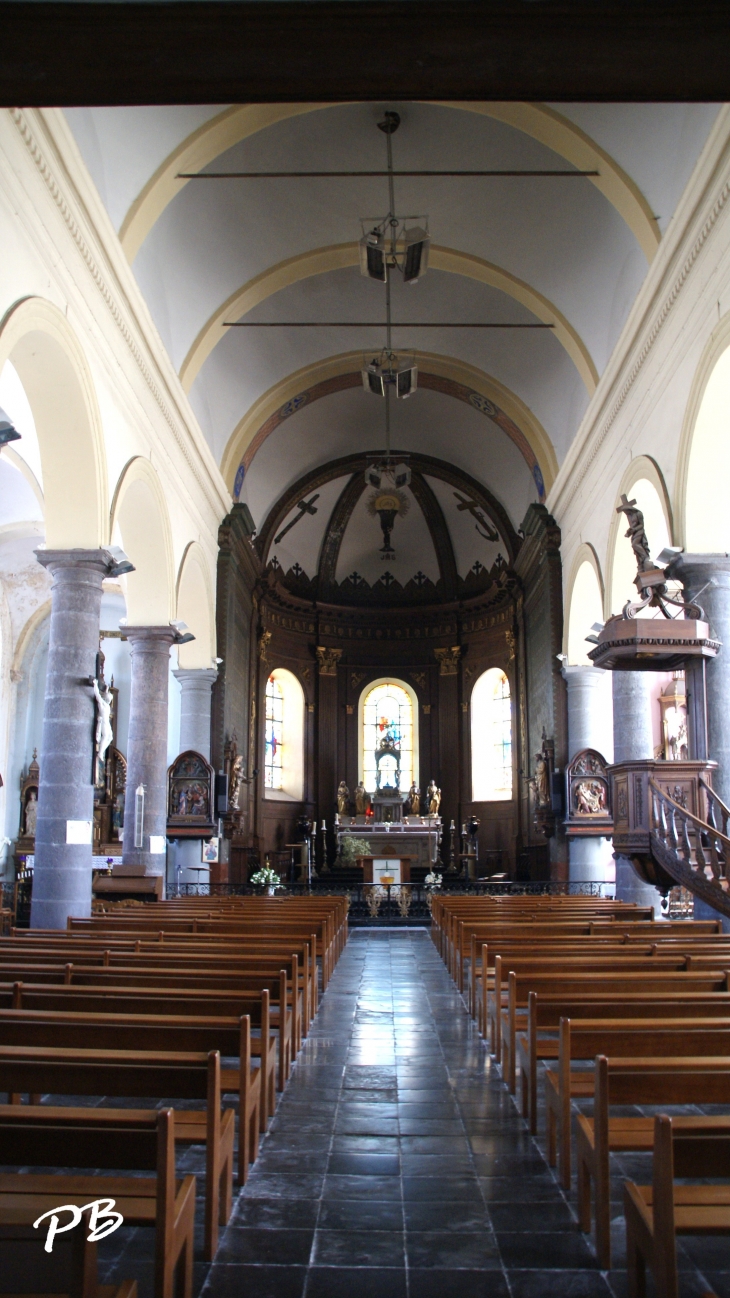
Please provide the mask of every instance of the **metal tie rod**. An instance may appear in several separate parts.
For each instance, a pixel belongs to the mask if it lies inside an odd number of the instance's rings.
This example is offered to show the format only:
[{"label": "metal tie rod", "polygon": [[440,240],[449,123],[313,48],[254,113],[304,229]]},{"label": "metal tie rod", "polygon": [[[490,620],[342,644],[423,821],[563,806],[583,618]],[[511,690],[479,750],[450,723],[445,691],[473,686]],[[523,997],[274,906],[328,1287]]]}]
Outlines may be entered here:
[{"label": "metal tie rod", "polygon": [[236,179],[283,179],[306,178],[387,178],[391,176],[398,178],[522,178],[571,178],[598,177],[601,173],[596,170],[494,170],[401,170],[390,172],[386,170],[340,171],[220,172],[177,173],[175,178],[191,180]]},{"label": "metal tie rod", "polygon": [[[236,327],[263,328],[371,328],[384,329],[386,322],[374,322],[342,321],[251,322],[246,320],[231,322],[224,321],[221,327],[227,328]],[[393,322],[391,328],[421,328],[488,329],[555,329],[554,323],[480,322]]]}]

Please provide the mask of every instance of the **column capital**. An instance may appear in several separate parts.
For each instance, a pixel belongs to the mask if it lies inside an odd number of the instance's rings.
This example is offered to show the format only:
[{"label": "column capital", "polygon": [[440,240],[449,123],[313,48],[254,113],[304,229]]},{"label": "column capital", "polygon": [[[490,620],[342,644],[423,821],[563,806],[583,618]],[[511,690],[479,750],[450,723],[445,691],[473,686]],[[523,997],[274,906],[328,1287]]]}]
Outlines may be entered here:
[{"label": "column capital", "polygon": [[186,683],[208,683],[212,686],[218,678],[218,670],[215,668],[178,668],[173,670],[174,677],[183,685]]},{"label": "column capital", "polygon": [[589,665],[564,665],[561,669],[561,674],[569,686],[576,683],[598,686],[603,684],[609,674],[605,669]]},{"label": "column capital", "polygon": [[730,554],[719,552],[717,553],[682,553],[670,564],[670,575],[679,579],[692,590],[707,582],[712,582],[712,586],[730,588]]},{"label": "column capital", "polygon": [[164,648],[168,649],[175,643],[179,641],[179,633],[175,627],[169,624],[137,626],[129,626],[120,622],[120,629],[123,635],[133,647],[144,645],[162,650]]},{"label": "column capital", "polygon": [[106,548],[90,549],[74,548],[65,550],[61,549],[36,549],[35,555],[38,562],[50,571],[75,569],[82,572],[95,568],[103,578],[112,575],[119,565],[119,556]]}]

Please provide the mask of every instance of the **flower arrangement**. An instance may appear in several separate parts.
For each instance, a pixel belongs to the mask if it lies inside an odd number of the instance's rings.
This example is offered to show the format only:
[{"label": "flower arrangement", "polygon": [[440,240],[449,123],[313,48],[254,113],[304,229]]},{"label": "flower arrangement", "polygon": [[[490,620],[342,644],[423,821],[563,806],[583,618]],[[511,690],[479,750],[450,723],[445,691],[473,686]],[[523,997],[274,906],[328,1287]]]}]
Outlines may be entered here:
[{"label": "flower arrangement", "polygon": [[280,876],[275,873],[271,867],[266,866],[251,876],[249,881],[253,887],[265,887],[272,890],[280,886],[281,882]]},{"label": "flower arrangement", "polygon": [[424,883],[427,889],[437,888],[441,886],[442,882],[442,875],[431,871],[425,876]]},{"label": "flower arrangement", "polygon": [[354,866],[357,856],[371,856],[371,850],[367,839],[350,835],[343,835],[340,841],[339,859],[338,864],[342,867]]}]

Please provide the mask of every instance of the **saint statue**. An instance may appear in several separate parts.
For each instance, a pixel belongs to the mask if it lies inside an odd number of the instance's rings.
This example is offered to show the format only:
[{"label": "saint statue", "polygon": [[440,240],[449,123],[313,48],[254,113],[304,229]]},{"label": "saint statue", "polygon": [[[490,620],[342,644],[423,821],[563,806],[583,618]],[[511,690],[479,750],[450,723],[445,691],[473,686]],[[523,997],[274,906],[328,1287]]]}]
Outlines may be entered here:
[{"label": "saint statue", "polygon": [[421,797],[419,788],[414,781],[411,786],[408,795],[407,802],[408,814],[416,816],[420,815],[420,799]]},{"label": "saint statue", "polygon": [[549,768],[547,758],[542,750],[535,755],[535,774],[533,778],[533,785],[538,806],[547,806],[551,801],[549,783]]},{"label": "saint statue", "polygon": [[441,791],[432,777],[427,790],[428,812],[429,816],[437,816],[439,812],[441,797]]},{"label": "saint statue", "polygon": [[228,797],[229,811],[233,812],[239,809],[238,804],[239,794],[242,781],[243,767],[243,756],[240,754],[235,758],[231,768],[229,782],[229,793]]},{"label": "saint statue", "polygon": [[337,803],[338,815],[348,815],[350,793],[349,789],[344,780],[339,783],[337,794]]},{"label": "saint statue", "polygon": [[356,815],[366,815],[370,804],[370,797],[362,781],[359,781],[354,790],[355,807]]},{"label": "saint statue", "polygon": [[31,790],[25,809],[24,826],[25,836],[35,838],[37,821],[38,805],[36,792]]},{"label": "saint statue", "polygon": [[96,716],[95,746],[99,763],[102,769],[106,752],[113,740],[113,732],[111,722],[111,713],[113,702],[113,695],[111,690],[102,679],[101,685],[97,678],[93,678],[93,688],[97,707]]}]

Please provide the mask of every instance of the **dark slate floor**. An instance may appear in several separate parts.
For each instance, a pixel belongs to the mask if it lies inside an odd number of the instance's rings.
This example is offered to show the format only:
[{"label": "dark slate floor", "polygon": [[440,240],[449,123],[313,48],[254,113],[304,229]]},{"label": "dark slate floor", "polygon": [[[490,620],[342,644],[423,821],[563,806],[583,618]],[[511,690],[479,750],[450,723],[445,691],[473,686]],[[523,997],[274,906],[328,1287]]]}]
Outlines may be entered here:
[{"label": "dark slate floor", "polygon": [[[599,1273],[591,1246],[576,1228],[573,1200],[562,1193],[544,1159],[540,1142],[532,1140],[425,931],[367,931],[352,932],[247,1185],[238,1199],[213,1266],[196,1265],[196,1294],[203,1298],[453,1298],[624,1298],[627,1292],[625,1272]],[[693,1241],[682,1255],[682,1298],[694,1298],[712,1289],[719,1298],[730,1298],[730,1251],[727,1240]],[[121,1230],[106,1262],[117,1276],[139,1276],[141,1298],[151,1298],[151,1243],[140,1243],[141,1231],[125,1242]],[[620,1216],[622,1173],[647,1181],[647,1160],[627,1158],[615,1166],[616,1217]],[[616,1257],[619,1268],[623,1258],[621,1220],[616,1221]],[[196,1171],[200,1151],[189,1151],[188,1170]]]}]

